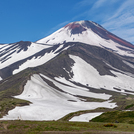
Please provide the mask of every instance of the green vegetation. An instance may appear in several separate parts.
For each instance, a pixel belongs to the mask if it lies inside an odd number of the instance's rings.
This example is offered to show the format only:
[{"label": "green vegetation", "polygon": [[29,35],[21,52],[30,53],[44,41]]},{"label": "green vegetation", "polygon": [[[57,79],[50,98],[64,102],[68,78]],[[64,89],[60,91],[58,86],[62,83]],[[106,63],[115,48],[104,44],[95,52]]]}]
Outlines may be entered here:
[{"label": "green vegetation", "polygon": [[133,132],[134,130],[133,124],[119,123],[114,124],[112,123],[104,123],[88,122],[90,123],[82,122],[74,122],[56,121],[22,121],[17,120],[13,121],[0,121],[0,133],[8,133],[17,134],[15,133],[24,134],[33,134],[42,133],[47,131],[48,132],[62,133],[63,132],[69,132],[70,134],[74,132],[79,133],[88,133],[93,132],[91,133],[98,131],[102,132],[106,131],[110,131],[111,133],[116,131],[120,133],[123,131],[124,132]]},{"label": "green vegetation", "polygon": [[93,110],[86,110],[74,112],[70,113],[63,117],[64,118],[59,119],[59,121],[69,121],[72,117],[82,115],[80,114],[84,114],[94,112],[104,112],[113,110],[114,109],[110,109],[101,107]]},{"label": "green vegetation", "polygon": [[134,111],[109,111],[111,112],[106,112],[99,116],[94,118],[95,119],[90,120],[93,122],[109,122],[114,123],[112,122],[117,123],[128,123],[133,124],[134,122]]},{"label": "green vegetation", "polygon": [[134,105],[134,104],[130,104],[132,105],[128,105],[124,108],[127,109],[132,108]]},{"label": "green vegetation", "polygon": [[29,105],[30,102],[26,101],[27,100],[23,100],[17,99],[12,97],[18,95],[23,91],[23,88],[26,82],[30,77],[32,73],[33,72],[29,69],[28,69],[15,75],[17,77],[14,77],[12,76],[7,79],[3,80],[5,81],[0,81],[0,117],[1,117],[6,114],[8,113],[8,111],[14,108],[16,107],[14,106],[20,106]]},{"label": "green vegetation", "polygon": [[115,103],[119,106],[114,109],[116,110],[134,110],[134,95],[128,95],[130,94],[124,95],[119,94],[121,93],[116,93],[116,91],[114,95],[113,93],[113,96],[109,99],[113,99],[112,103],[113,102],[117,102]]},{"label": "green vegetation", "polygon": [[110,123],[108,123],[103,125],[106,127],[117,127],[117,125]]},{"label": "green vegetation", "polygon": [[14,98],[5,98],[1,100],[0,101],[0,118],[2,118],[2,116],[8,113],[8,111],[14,108],[16,107],[14,106],[20,106],[27,105],[30,103],[27,101]]}]

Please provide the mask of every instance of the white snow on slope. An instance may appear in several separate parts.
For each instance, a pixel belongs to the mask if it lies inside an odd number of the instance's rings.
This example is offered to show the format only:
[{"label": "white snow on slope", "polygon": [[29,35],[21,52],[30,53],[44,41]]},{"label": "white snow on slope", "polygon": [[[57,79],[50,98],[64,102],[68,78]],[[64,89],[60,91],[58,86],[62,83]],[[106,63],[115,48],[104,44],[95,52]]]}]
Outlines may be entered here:
[{"label": "white snow on slope", "polygon": [[[62,43],[55,51],[52,51],[48,53],[45,53],[45,55],[36,57],[37,58],[33,57],[32,59],[26,61],[26,62],[19,66],[19,68],[14,70],[13,73],[14,74],[15,74],[29,67],[36,67],[42,65],[53,58],[60,53],[55,53],[64,46],[63,45]],[[62,51],[69,48],[70,46],[67,47],[62,50]]]},{"label": "white snow on slope", "polygon": [[[56,80],[59,81],[59,82],[57,82],[53,80],[52,80],[45,76],[41,74],[41,76],[42,76],[47,79],[48,79],[54,83],[54,85],[55,85],[61,89],[65,92],[66,92],[73,95],[78,95],[88,97],[107,100],[111,97],[111,95],[103,93],[97,93],[89,92],[89,89],[82,87],[77,86],[63,78],[59,78],[55,77]],[[61,82],[62,82],[68,85],[70,86],[65,86],[64,84],[58,83]]]},{"label": "white snow on slope", "polygon": [[[0,64],[0,69],[1,69],[10,65],[13,63],[17,62],[18,61],[26,58],[44,49],[48,47],[47,45],[44,45],[33,43],[28,47],[28,50],[26,51],[22,51],[18,53],[17,53],[20,49],[21,48],[16,48],[16,52],[12,53],[14,50],[15,49],[11,50],[8,50],[8,52],[2,56],[0,58],[1,59],[5,57],[6,56],[8,56],[6,61],[2,63],[1,61]],[[5,50],[5,47],[8,48],[12,46],[8,44],[6,44],[8,45],[4,47],[1,51],[1,54],[3,54]],[[9,56],[7,55],[12,54]]]},{"label": "white snow on slope", "polygon": [[0,82],[2,80],[1,76],[0,78]]},{"label": "white snow on slope", "polygon": [[124,63],[132,68],[134,68],[134,65],[124,60],[123,61]]},{"label": "white snow on slope", "polygon": [[101,46],[98,44],[98,40],[99,41],[103,39],[101,38],[96,34],[89,29],[85,32],[84,32],[81,34],[71,34],[70,30],[67,29],[69,28],[64,28],[64,27],[62,28],[50,35],[36,42],[39,43],[54,44],[63,43],[64,41],[69,42],[81,42],[93,45]]},{"label": "white snow on slope", "polygon": [[75,116],[68,121],[84,122],[88,122],[92,119],[102,114],[104,112],[96,112],[94,113],[88,113],[77,116]]},{"label": "white snow on slope", "polygon": [[41,57],[42,56],[35,58],[34,56],[32,59],[28,60],[20,66],[19,65],[19,69],[15,69],[13,72],[13,75],[29,67],[36,67],[45,63],[51,59],[58,54],[55,54],[52,52],[48,53],[45,54],[45,55]]},{"label": "white snow on slope", "polygon": [[0,51],[5,49],[9,47],[8,44],[0,44]]},{"label": "white snow on slope", "polygon": [[[115,53],[126,56],[134,57],[134,54],[132,53],[130,53],[130,51],[134,51],[133,49],[123,46],[111,40],[107,40],[103,38],[101,38],[98,34],[94,33],[91,29],[84,27],[84,28],[88,30],[84,31],[80,34],[71,34],[71,30],[68,29],[68,27],[63,27],[52,34],[36,42],[39,43],[52,44],[54,45],[59,43],[63,43],[64,41],[69,42],[80,42],[88,44],[97,46],[102,47],[109,48],[107,49],[112,49]],[[119,47],[123,48],[124,49],[119,49]]]},{"label": "white snow on slope", "polygon": [[[82,101],[78,98],[72,95],[67,93],[61,92],[55,89],[50,86],[45,82],[43,80],[38,74],[34,74],[31,78],[31,80],[28,80],[28,81],[24,87],[24,90],[22,94],[15,97],[18,98],[28,100],[33,103],[28,106],[18,107],[18,106],[14,109],[8,112],[8,115],[7,115],[0,119],[3,120],[12,120],[16,119],[29,120],[57,120],[69,113],[81,110],[94,109],[100,107],[105,107],[112,108],[116,107],[116,104],[114,103],[110,103],[110,101],[100,102],[86,102]],[[73,100],[74,101],[69,101],[69,100]]]},{"label": "white snow on slope", "polygon": [[88,85],[89,87],[98,88],[96,89],[104,88],[108,90],[118,91],[114,89],[114,87],[120,89],[125,93],[124,90],[134,91],[134,77],[132,77],[128,75],[121,73],[113,71],[110,71],[118,77],[111,76],[109,75],[105,75],[101,76],[97,70],[92,66],[79,57],[78,56],[70,55],[69,55],[74,61],[75,62],[73,68],[72,66],[72,71],[74,75],[72,79],[71,80],[82,84],[85,85],[89,84]]}]

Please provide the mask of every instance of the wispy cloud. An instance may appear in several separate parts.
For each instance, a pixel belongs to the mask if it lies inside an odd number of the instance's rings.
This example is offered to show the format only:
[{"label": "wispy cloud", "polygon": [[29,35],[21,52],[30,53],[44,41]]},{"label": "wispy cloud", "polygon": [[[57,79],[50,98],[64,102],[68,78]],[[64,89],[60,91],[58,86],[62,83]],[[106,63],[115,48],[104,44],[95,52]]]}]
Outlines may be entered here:
[{"label": "wispy cloud", "polygon": [[117,9],[117,10],[114,15],[110,18],[108,19],[112,19],[115,18],[120,17],[120,15],[124,14],[126,12],[131,12],[131,11],[133,8],[134,1],[130,0],[129,0],[122,2],[122,3]]},{"label": "wispy cloud", "polygon": [[108,0],[99,0],[95,2],[93,6],[90,10],[93,10],[99,8],[104,5],[107,1]]},{"label": "wispy cloud", "polygon": [[76,4],[74,7],[74,9],[79,9],[79,8],[92,5],[94,2],[93,0],[83,0],[77,3]]},{"label": "wispy cloud", "polygon": [[[79,7],[79,9],[83,9],[85,8],[84,12],[82,12],[74,18],[77,18],[82,16],[83,18],[87,18],[87,19],[100,22],[101,21],[102,21],[110,15],[110,16],[113,15],[115,7],[116,6],[114,6],[117,0],[112,0],[111,1],[105,0],[92,0],[94,1],[86,0],[82,0],[82,1],[78,3],[75,6],[75,10],[77,6],[77,11]],[[122,1],[120,0],[118,0],[118,1]]]},{"label": "wispy cloud", "polygon": [[77,5],[74,5],[74,9],[73,10],[76,15],[68,20],[55,26],[56,27],[51,28],[47,34],[48,35],[62,27],[68,23],[73,22],[71,21],[85,20],[89,20],[97,22],[109,31],[126,40],[134,44],[134,7],[134,0],[94,0],[82,0],[79,2],[75,4]]},{"label": "wispy cloud", "polygon": [[134,45],[134,23],[133,25],[134,21],[134,8],[133,10],[134,1],[130,0],[126,0],[128,1],[123,1],[122,3],[117,9],[115,13],[116,14],[112,14],[114,15],[110,17],[105,20],[102,24],[105,28],[109,30],[113,33],[121,37],[122,38],[126,39],[128,41],[133,43]]},{"label": "wispy cloud", "polygon": [[[132,0],[110,0],[112,1],[106,0],[95,0],[91,2],[90,0],[83,0],[76,4],[78,8],[84,8],[85,6],[85,11],[78,15],[74,17],[74,19],[78,19],[81,18],[91,20],[96,22],[100,24],[105,28],[111,32],[124,39],[133,43],[134,43],[134,30],[131,29],[134,29],[134,5],[134,1]],[[127,30],[127,34],[126,32]]]}]

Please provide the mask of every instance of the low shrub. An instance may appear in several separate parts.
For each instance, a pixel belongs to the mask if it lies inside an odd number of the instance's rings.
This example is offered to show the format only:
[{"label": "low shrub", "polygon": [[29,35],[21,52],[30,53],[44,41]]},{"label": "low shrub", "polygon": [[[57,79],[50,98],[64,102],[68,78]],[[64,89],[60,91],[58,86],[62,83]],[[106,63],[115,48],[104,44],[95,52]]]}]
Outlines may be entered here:
[{"label": "low shrub", "polygon": [[131,124],[134,124],[134,121],[131,120],[127,123]]},{"label": "low shrub", "polygon": [[125,108],[126,110],[134,106],[134,104],[130,104],[132,105],[127,105]]},{"label": "low shrub", "polygon": [[117,127],[115,124],[109,123],[108,124],[104,124],[105,127],[115,127],[113,128]]}]

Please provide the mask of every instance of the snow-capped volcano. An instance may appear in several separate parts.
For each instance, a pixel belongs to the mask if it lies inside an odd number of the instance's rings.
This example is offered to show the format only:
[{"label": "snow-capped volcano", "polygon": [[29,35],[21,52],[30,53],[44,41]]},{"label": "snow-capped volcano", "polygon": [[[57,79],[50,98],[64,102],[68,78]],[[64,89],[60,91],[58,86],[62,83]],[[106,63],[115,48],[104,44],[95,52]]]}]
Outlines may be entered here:
[{"label": "snow-capped volcano", "polygon": [[[6,44],[1,44],[0,47],[0,80],[4,79],[25,69],[29,67],[36,67],[44,64],[62,52],[68,49],[74,45],[76,45],[76,42],[85,43],[90,46],[96,46],[103,49],[108,50],[108,51],[119,55],[124,56],[130,57],[129,61],[133,61],[134,53],[134,46],[130,43],[116,36],[109,32],[97,23],[90,21],[77,21],[68,24],[60,29],[49,36],[40,40],[35,43],[27,41],[21,41],[16,43]],[[133,66],[128,62],[128,58],[125,64],[129,64],[129,66]]]},{"label": "snow-capped volcano", "polygon": [[90,21],[76,21],[78,22],[73,22],[68,24],[60,29],[49,36],[38,41],[36,42],[39,43],[50,44],[54,44],[66,42],[81,42],[93,45],[100,45],[94,40],[96,39],[100,36],[96,37],[96,35],[92,30],[95,28],[101,29],[105,30],[102,27],[95,23]]},{"label": "snow-capped volcano", "polygon": [[105,49],[110,49],[116,53],[124,56],[128,56],[133,57],[134,47],[132,44],[120,38],[109,32],[101,26],[98,24],[94,22],[90,21],[77,21],[68,24],[52,34],[47,37],[42,39],[36,42],[38,43],[51,44],[55,44],[67,42],[80,42],[88,44],[97,46],[107,48]]},{"label": "snow-capped volcano", "polygon": [[[17,98],[30,101],[30,105],[22,107],[14,107],[20,105],[13,102],[10,108],[6,109],[10,113],[2,119],[18,119],[18,117],[25,120],[56,120],[72,112],[83,110],[90,110],[102,107],[113,109],[124,110],[128,103],[133,106],[134,86],[134,46],[128,42],[114,35],[95,22],[89,21],[80,21],[74,22],[68,24],[51,35],[36,42],[36,43],[25,41],[9,44],[0,44],[0,93],[2,90],[1,99],[3,100],[8,98],[10,100]],[[5,111],[0,111],[2,115],[8,114]],[[130,110],[134,109],[132,106]]]}]

